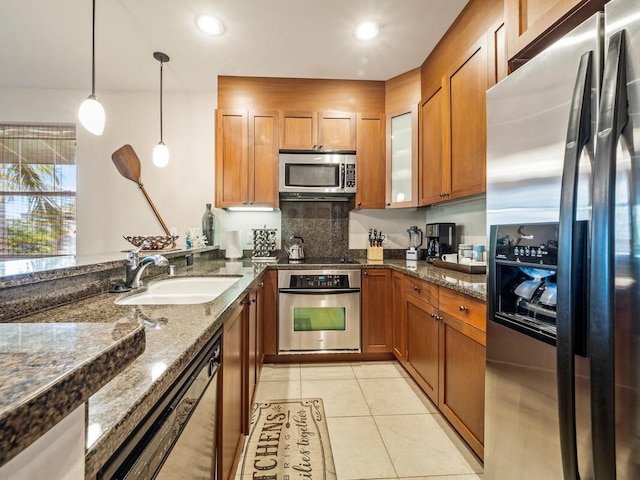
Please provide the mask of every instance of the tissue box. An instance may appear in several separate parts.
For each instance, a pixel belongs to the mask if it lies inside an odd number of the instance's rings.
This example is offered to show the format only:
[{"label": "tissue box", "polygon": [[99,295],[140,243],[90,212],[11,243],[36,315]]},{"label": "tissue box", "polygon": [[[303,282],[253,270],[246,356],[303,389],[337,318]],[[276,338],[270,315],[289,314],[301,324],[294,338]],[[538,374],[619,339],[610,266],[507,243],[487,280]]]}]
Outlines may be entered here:
[{"label": "tissue box", "polygon": [[370,260],[383,260],[383,247],[373,246],[368,246],[367,249],[367,259]]}]

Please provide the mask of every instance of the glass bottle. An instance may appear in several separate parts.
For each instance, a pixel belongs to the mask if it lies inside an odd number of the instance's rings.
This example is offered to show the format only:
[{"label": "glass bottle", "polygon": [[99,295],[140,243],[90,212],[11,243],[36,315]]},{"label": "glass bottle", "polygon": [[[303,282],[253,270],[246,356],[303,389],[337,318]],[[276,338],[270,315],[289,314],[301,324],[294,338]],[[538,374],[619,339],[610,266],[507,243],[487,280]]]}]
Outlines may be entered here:
[{"label": "glass bottle", "polygon": [[207,246],[213,246],[214,244],[215,222],[215,218],[211,210],[211,204],[207,202],[206,206],[206,210],[202,218],[202,233],[205,237],[207,241]]}]

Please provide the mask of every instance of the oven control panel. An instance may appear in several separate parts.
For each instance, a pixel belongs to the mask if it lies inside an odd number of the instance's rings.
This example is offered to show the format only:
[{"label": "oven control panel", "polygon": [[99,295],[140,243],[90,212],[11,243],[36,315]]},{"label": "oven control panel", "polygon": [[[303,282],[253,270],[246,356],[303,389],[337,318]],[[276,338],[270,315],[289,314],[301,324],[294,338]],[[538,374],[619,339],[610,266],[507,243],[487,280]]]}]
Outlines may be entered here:
[{"label": "oven control panel", "polygon": [[299,275],[291,275],[290,280],[289,288],[306,289],[349,288],[349,276],[341,274],[316,274],[312,275],[306,274],[301,274]]}]

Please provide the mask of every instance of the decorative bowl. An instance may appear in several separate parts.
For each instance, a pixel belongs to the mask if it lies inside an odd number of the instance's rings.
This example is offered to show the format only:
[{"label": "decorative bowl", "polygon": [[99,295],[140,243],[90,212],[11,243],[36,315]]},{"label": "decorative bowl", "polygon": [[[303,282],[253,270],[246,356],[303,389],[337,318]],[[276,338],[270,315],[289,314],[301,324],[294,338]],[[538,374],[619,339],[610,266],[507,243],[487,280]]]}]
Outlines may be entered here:
[{"label": "decorative bowl", "polygon": [[138,248],[144,244],[143,250],[160,250],[172,246],[179,237],[178,235],[169,235],[147,236],[141,235],[143,236],[122,236],[128,241]]}]

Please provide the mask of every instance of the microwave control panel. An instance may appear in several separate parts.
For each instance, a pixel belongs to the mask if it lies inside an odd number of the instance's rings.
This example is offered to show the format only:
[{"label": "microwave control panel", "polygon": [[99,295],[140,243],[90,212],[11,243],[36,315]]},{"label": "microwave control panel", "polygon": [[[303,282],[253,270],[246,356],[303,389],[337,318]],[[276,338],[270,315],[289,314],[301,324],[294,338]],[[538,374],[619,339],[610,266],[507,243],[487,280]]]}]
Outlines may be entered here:
[{"label": "microwave control panel", "polygon": [[345,188],[356,188],[356,164],[347,163],[345,171]]}]

